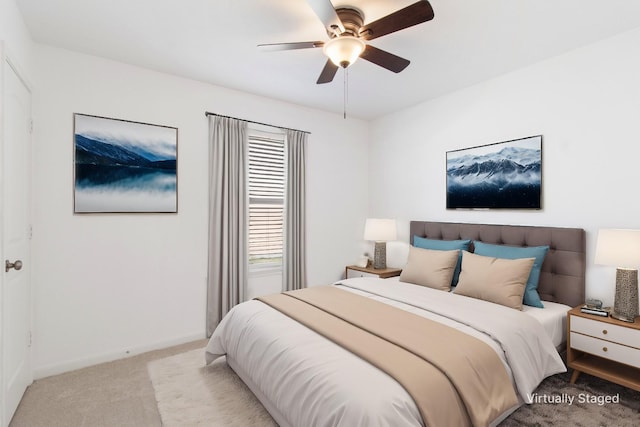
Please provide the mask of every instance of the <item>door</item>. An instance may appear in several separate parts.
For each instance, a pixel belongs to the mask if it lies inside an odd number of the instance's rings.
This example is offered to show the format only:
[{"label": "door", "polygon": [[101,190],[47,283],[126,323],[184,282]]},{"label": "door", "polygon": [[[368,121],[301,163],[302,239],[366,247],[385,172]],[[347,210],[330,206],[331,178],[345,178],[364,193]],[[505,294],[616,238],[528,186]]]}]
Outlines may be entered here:
[{"label": "door", "polygon": [[2,369],[2,427],[8,425],[27,387],[32,381],[31,356],[30,348],[31,342],[30,236],[30,213],[31,111],[31,93],[6,56],[2,56],[2,80],[3,124],[1,158],[2,172],[0,189],[2,200],[0,204],[2,220],[1,224],[3,265],[1,285],[1,321],[2,351],[1,355]]}]

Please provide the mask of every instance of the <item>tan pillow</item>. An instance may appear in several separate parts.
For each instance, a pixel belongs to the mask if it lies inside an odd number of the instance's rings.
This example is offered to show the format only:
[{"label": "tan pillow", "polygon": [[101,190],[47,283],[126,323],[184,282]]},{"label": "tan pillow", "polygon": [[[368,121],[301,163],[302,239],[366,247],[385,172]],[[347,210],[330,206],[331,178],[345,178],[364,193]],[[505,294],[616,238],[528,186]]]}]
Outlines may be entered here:
[{"label": "tan pillow", "polygon": [[411,245],[407,262],[400,276],[400,281],[411,283],[441,290],[449,291],[453,275],[459,256],[459,250],[443,251],[418,248]]},{"label": "tan pillow", "polygon": [[522,302],[526,284],[536,258],[508,259],[496,258],[483,256],[463,251],[461,271],[458,283],[454,293],[484,300],[516,309],[522,310]]}]

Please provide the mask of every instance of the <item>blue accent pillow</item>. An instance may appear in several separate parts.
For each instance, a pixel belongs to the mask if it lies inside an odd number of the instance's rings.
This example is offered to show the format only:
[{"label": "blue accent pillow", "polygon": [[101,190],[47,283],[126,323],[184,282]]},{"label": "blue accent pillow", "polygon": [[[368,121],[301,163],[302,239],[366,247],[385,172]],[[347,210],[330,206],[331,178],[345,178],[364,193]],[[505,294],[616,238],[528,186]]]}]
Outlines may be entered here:
[{"label": "blue accent pillow", "polygon": [[526,247],[515,247],[489,244],[477,241],[474,241],[474,253],[480,255],[506,259],[535,258],[535,261],[531,270],[530,275],[526,284],[523,302],[526,305],[539,308],[544,308],[537,291],[541,269],[544,259],[549,248],[548,246]]},{"label": "blue accent pillow", "polygon": [[[471,240],[438,240],[425,238],[414,235],[413,246],[421,248],[435,250],[441,250],[445,251],[452,250],[468,251]],[[453,274],[451,287],[457,285],[461,267],[462,253],[461,251]]]}]

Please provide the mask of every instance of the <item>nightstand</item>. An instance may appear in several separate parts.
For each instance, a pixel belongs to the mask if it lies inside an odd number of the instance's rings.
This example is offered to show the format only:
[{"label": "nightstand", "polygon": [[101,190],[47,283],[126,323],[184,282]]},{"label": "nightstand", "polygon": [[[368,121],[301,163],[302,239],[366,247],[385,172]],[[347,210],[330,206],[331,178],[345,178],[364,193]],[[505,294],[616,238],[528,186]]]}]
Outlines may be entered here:
[{"label": "nightstand", "polygon": [[640,317],[636,318],[636,323],[623,322],[609,317],[603,317],[581,313],[580,306],[568,311],[567,362],[568,367],[574,369],[570,382],[574,384],[581,372],[583,372],[610,381],[640,392]]},{"label": "nightstand", "polygon": [[351,265],[346,267],[345,276],[348,280],[349,278],[366,277],[371,277],[388,278],[401,275],[402,269],[395,268],[375,269],[372,267],[360,267]]}]

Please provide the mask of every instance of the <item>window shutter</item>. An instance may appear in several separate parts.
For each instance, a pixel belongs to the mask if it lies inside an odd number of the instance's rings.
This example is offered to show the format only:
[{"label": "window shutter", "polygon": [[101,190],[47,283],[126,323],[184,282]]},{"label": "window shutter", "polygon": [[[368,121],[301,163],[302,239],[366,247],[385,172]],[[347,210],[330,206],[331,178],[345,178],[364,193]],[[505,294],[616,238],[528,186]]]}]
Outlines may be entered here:
[{"label": "window shutter", "polygon": [[284,138],[270,137],[252,134],[249,138],[248,160],[249,166],[249,265],[272,264],[281,264],[282,260],[284,217],[283,219],[284,201],[285,167]]}]

